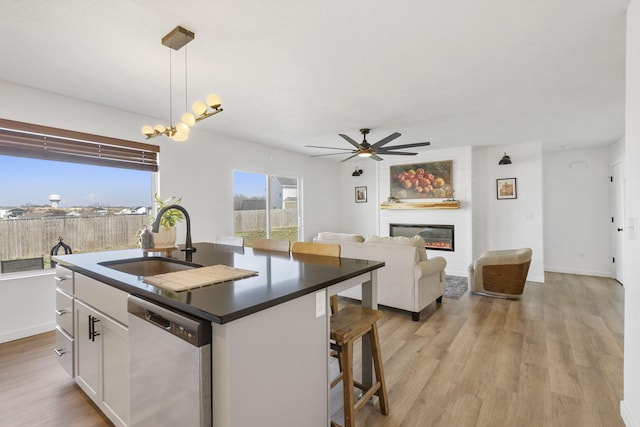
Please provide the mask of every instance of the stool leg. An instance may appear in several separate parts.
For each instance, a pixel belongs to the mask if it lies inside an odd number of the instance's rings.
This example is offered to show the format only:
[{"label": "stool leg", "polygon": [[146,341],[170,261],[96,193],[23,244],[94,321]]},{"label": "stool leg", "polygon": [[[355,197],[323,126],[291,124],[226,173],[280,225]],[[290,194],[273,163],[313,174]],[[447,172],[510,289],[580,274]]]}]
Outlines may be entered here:
[{"label": "stool leg", "polygon": [[376,323],[374,323],[370,332],[372,353],[373,360],[376,378],[379,383],[380,381],[380,390],[376,393],[379,397],[381,413],[385,415],[389,413],[387,392],[384,377],[381,352],[380,348],[378,332]]},{"label": "stool leg", "polygon": [[355,412],[353,366],[353,342],[348,340],[342,347],[341,353],[343,389],[343,397],[344,427],[355,427]]}]

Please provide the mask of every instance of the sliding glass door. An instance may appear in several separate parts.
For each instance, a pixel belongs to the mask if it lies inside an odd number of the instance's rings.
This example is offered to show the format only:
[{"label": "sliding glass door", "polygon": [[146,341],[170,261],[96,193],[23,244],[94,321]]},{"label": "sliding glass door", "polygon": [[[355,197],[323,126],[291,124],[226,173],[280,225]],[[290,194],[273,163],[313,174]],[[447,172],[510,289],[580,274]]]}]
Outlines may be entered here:
[{"label": "sliding glass door", "polygon": [[253,239],[260,238],[286,239],[290,241],[298,241],[299,228],[298,224],[299,214],[299,189],[298,178],[238,171],[234,171],[234,235],[245,237],[245,246],[252,246]]}]

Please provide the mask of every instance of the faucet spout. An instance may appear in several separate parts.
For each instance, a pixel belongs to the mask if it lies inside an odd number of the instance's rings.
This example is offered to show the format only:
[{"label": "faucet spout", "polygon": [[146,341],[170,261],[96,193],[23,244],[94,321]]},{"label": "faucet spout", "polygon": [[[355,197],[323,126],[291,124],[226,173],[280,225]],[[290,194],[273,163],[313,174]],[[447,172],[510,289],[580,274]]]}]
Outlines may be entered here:
[{"label": "faucet spout", "polygon": [[162,208],[158,213],[152,225],[152,231],[157,233],[159,230],[161,219],[164,213],[169,210],[174,209],[181,211],[184,214],[186,222],[186,235],[185,248],[181,250],[185,252],[185,260],[191,263],[192,259],[192,255],[196,250],[192,243],[190,217],[186,209],[180,205],[170,205]]}]

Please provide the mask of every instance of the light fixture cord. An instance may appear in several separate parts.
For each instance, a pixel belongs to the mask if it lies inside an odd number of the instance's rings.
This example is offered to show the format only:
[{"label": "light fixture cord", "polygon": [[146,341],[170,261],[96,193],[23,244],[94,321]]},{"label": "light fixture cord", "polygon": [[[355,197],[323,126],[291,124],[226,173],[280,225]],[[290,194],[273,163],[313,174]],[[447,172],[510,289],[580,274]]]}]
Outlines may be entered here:
[{"label": "light fixture cord", "polygon": [[170,127],[173,127],[172,112],[172,69],[171,52],[172,48],[169,48],[169,61],[170,79],[169,83],[170,93]]},{"label": "light fixture cord", "polygon": [[186,33],[184,37],[185,39],[185,74],[185,112],[188,111],[187,102],[188,87],[187,68],[188,70],[187,63],[187,56],[188,48],[186,40]]}]

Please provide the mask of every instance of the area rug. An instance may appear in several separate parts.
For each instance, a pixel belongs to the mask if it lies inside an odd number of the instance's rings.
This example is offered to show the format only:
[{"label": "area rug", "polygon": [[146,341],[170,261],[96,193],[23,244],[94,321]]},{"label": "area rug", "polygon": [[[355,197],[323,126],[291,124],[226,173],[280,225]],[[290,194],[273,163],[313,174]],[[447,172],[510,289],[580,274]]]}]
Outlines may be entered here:
[{"label": "area rug", "polygon": [[468,290],[467,277],[449,276],[447,275],[446,277],[444,293],[443,296],[447,298],[458,299]]}]

